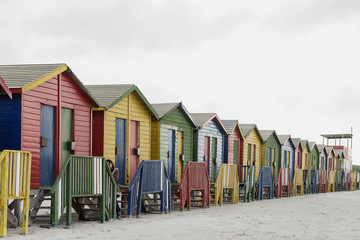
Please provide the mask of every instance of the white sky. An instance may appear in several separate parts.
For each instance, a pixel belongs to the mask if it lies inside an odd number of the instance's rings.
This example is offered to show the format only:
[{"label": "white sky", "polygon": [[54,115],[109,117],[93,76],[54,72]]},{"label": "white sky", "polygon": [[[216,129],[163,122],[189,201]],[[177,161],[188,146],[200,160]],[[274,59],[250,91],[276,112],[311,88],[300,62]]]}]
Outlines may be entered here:
[{"label": "white sky", "polygon": [[126,1],[52,0],[35,1],[1,0],[0,5],[0,64],[39,63],[67,63],[84,84],[135,83],[152,103],[182,101],[190,112],[215,112],[223,119],[237,119],[242,123],[256,123],[259,129],[275,129],[278,133],[322,143],[321,133],[349,133],[352,125],[354,129],[353,161],[360,165],[360,154],[357,138],[360,134],[359,88],[360,64],[360,1],[348,0],[311,0],[307,1],[291,0],[223,0],[219,1],[201,0],[130,0]]}]

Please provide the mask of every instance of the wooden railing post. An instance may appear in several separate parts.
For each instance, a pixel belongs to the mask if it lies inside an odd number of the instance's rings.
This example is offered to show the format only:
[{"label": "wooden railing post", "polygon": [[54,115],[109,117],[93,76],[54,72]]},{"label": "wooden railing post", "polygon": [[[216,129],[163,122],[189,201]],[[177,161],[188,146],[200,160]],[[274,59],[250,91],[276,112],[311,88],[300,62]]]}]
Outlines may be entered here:
[{"label": "wooden railing post", "polygon": [[72,223],[71,220],[72,202],[72,194],[73,188],[72,190],[73,184],[73,165],[74,161],[72,160],[75,158],[72,158],[68,165],[67,174],[67,184],[66,189],[65,191],[67,192],[66,201],[66,227],[69,228],[70,228]]},{"label": "wooden railing post", "polygon": [[6,236],[7,232],[7,219],[8,199],[8,161],[4,158],[1,163],[1,196],[0,209],[1,213],[0,224],[0,237],[5,236]]}]

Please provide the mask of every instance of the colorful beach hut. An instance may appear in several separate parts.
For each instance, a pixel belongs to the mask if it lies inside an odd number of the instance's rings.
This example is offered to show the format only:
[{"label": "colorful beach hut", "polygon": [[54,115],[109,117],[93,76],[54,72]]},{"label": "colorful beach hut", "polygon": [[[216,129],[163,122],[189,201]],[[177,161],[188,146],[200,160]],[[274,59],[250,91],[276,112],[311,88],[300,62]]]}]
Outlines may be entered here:
[{"label": "colorful beach hut", "polygon": [[215,182],[217,175],[224,160],[224,140],[227,133],[226,129],[220,119],[216,113],[192,113],[190,114],[200,128],[194,131],[194,160],[201,162],[206,162],[208,166],[209,172],[210,182]]},{"label": "colorful beach hut", "polygon": [[263,142],[256,124],[240,124],[240,128],[244,136],[243,154],[242,161],[241,165],[248,165],[255,166],[255,179],[259,179],[258,178],[260,172],[261,164],[261,147],[263,143]]},{"label": "colorful beach hut", "polygon": [[300,140],[301,147],[302,151],[302,169],[308,170],[310,169],[309,166],[309,156],[310,150],[309,145],[307,140]]},{"label": "colorful beach hut", "polygon": [[229,135],[225,136],[224,149],[225,149],[224,156],[224,162],[228,164],[234,164],[238,166],[240,165],[243,148],[244,137],[241,131],[239,124],[237,120],[222,120],[222,122],[228,133],[228,134]]},{"label": "colorful beach hut", "polygon": [[302,150],[301,139],[299,138],[292,138],[293,142],[295,146],[295,168],[298,169],[303,169],[302,162],[303,162],[302,159]]},{"label": "colorful beach hut", "polygon": [[337,160],[336,167],[337,165],[336,170],[341,172],[344,171],[344,161],[345,157],[344,152],[342,149],[334,149],[334,153],[336,157]]},{"label": "colorful beach hut", "polygon": [[334,171],[335,167],[335,156],[334,149],[332,147],[328,146],[326,146],[325,149],[327,153],[327,160],[326,169],[328,174],[330,171]]},{"label": "colorful beach hut", "polygon": [[95,99],[66,64],[28,64],[24,65],[0,65],[1,87],[6,94],[0,95],[0,106],[4,114],[0,115],[1,126],[0,131],[0,151],[5,149],[29,151],[32,155],[31,178],[31,189],[37,189],[52,186],[65,160],[72,154],[90,156],[91,152],[91,145],[92,107],[97,107],[99,103]]},{"label": "colorful beach hut", "polygon": [[328,155],[324,145],[320,144],[317,145],[319,152],[319,193],[323,192],[323,193],[327,191],[327,175],[328,177],[327,170],[327,155]]},{"label": "colorful beach hut", "polygon": [[180,103],[166,103],[152,104],[152,106],[159,116],[159,121],[154,116],[152,119],[152,149],[151,153],[152,159],[157,159],[164,160],[170,179],[171,183],[180,183],[181,181],[183,171],[185,167],[186,163],[193,160],[193,129],[198,129],[197,125],[181,101]]},{"label": "colorful beach hut", "polygon": [[292,182],[294,177],[295,161],[295,145],[290,135],[278,135],[278,137],[281,143],[281,158],[280,167],[283,168],[288,168],[289,170],[290,179]]},{"label": "colorful beach hut", "polygon": [[276,133],[275,130],[259,130],[260,135],[262,138],[263,143],[261,149],[261,162],[262,166],[266,166],[271,168],[272,175],[273,177],[273,181],[276,181],[278,176],[280,167],[281,159],[281,142]]},{"label": "colorful beach hut", "polygon": [[317,144],[314,142],[308,142],[310,150],[309,156],[309,160],[310,164],[309,165],[309,169],[314,170],[319,170],[319,155],[320,153]]},{"label": "colorful beach hut", "polygon": [[119,170],[119,175],[118,184],[125,185],[129,185],[138,167],[142,160],[151,160],[151,127],[152,117],[157,120],[159,116],[137,86],[130,84],[109,84],[107,85],[87,85],[86,87],[97,100],[101,106],[93,109],[93,125],[92,129],[93,133],[92,143],[93,147],[92,152],[92,156],[103,156],[108,159],[115,161],[115,165]]}]

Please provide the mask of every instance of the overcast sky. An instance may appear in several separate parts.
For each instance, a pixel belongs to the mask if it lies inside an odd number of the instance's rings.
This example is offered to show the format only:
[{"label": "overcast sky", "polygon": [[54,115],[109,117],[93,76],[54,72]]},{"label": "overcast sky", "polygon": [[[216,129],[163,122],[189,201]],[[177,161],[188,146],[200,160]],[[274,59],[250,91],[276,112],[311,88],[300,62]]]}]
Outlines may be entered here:
[{"label": "overcast sky", "polygon": [[290,134],[295,137],[322,143],[321,133],[349,133],[352,125],[354,129],[353,159],[355,163],[360,164],[360,152],[357,139],[360,134],[360,1],[348,0],[311,0],[307,1],[277,0],[223,0],[219,1],[201,0],[170,0],[87,1],[52,0],[34,1],[0,0],[0,64],[39,63],[67,63],[84,84],[125,83],[135,83],[151,103],[172,102],[182,102],[190,112],[215,112],[223,119],[237,119],[242,123],[256,123],[259,129],[275,129],[278,134]]}]

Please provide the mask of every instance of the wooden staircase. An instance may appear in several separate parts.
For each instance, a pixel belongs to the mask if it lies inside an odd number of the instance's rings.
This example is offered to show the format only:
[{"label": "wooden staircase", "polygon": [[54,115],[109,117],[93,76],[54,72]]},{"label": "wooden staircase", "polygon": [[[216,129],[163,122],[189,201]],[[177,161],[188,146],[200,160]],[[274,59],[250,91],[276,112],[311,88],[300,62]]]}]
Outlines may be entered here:
[{"label": "wooden staircase", "polygon": [[100,217],[100,199],[97,197],[74,197],[72,200],[72,207],[79,215],[79,220],[86,220],[84,221],[93,220],[98,220]]},{"label": "wooden staircase", "polygon": [[180,199],[180,190],[179,188],[180,184],[178,183],[172,183],[171,188],[171,194],[172,208],[175,209],[180,209],[180,204],[181,206]]},{"label": "wooden staircase", "polygon": [[51,196],[50,192],[51,188],[49,187],[41,187],[37,195],[35,195],[33,199],[30,200],[30,220],[33,222],[37,221],[36,222],[40,221],[42,222],[46,221],[49,225],[51,222]]},{"label": "wooden staircase", "polygon": [[127,217],[128,215],[128,186],[122,185],[118,185],[118,193],[119,191],[121,195],[120,198],[121,198],[120,200],[118,199],[117,201],[120,207],[121,211],[121,217]]},{"label": "wooden staircase", "polygon": [[216,183],[214,182],[212,183],[210,183],[210,205],[213,206],[215,205],[215,187]]}]

